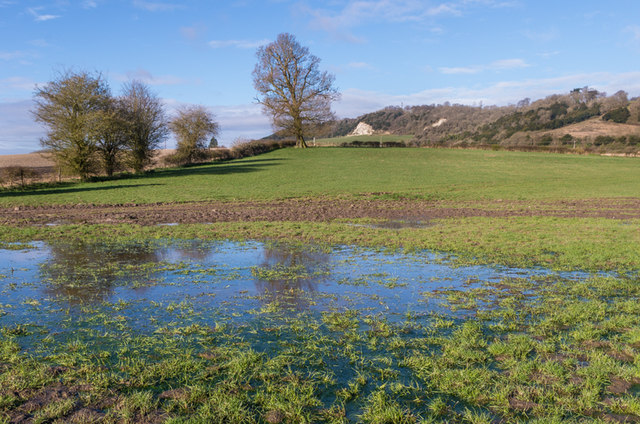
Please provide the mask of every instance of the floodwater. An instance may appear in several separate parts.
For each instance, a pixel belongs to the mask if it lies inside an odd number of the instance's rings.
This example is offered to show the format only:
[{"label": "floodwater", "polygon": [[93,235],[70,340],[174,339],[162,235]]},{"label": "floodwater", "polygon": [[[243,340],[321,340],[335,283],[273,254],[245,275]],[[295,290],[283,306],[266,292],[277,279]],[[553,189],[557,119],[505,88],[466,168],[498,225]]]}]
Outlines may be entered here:
[{"label": "floodwater", "polygon": [[[162,328],[198,325],[211,327],[221,322],[234,324],[255,322],[266,315],[280,317],[350,311],[383,317],[390,321],[411,314],[452,313],[427,294],[436,290],[477,287],[484,282],[499,281],[506,278],[533,278],[550,275],[548,270],[482,266],[454,267],[443,257],[430,252],[404,254],[352,247],[323,248],[282,244],[188,241],[117,244],[61,243],[53,244],[36,243],[33,248],[22,250],[0,250],[0,329],[18,329],[29,336],[21,338],[23,347],[28,349],[51,334],[71,341],[82,329],[92,334],[113,331],[120,324],[139,334],[152,334]],[[581,273],[563,273],[561,278],[583,278]]]}]

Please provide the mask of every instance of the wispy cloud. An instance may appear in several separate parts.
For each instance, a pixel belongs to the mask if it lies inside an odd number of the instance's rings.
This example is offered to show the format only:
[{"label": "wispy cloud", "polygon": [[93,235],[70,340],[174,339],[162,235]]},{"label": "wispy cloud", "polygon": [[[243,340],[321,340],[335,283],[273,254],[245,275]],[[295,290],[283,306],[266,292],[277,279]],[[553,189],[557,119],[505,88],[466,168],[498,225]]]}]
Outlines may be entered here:
[{"label": "wispy cloud", "polygon": [[525,37],[535,42],[548,43],[555,40],[559,37],[559,33],[557,29],[553,28],[552,29],[542,30],[524,30],[522,33]]},{"label": "wispy cloud", "polygon": [[210,47],[215,48],[226,48],[230,47],[244,49],[253,49],[267,44],[271,41],[264,39],[256,41],[244,40],[213,40],[208,43]]},{"label": "wispy cloud", "polygon": [[0,80],[0,87],[5,91],[13,90],[24,91],[33,91],[36,84],[33,80],[25,77],[17,76],[19,77],[13,77],[5,78]]},{"label": "wispy cloud", "polygon": [[466,86],[448,87],[426,90],[400,95],[393,95],[379,92],[350,89],[343,91],[341,100],[335,104],[335,110],[340,117],[355,117],[364,113],[371,112],[390,105],[409,105],[440,104],[448,101],[454,103],[472,105],[481,103],[487,105],[502,105],[513,104],[526,97],[537,99],[553,94],[566,93],[577,87],[589,86],[603,92],[612,93],[622,89],[629,92],[632,97],[640,94],[640,70],[635,72],[619,73],[604,72],[573,74],[553,78],[504,81],[482,87],[470,87]]},{"label": "wispy cloud", "polygon": [[640,42],[640,26],[636,25],[632,25],[634,26],[629,26],[625,27],[624,32],[625,34],[629,34],[631,36],[632,40],[636,42]]},{"label": "wispy cloud", "polygon": [[171,11],[185,7],[181,4],[171,3],[155,2],[139,0],[134,0],[133,3],[134,7],[152,12],[156,12]]},{"label": "wispy cloud", "polygon": [[348,64],[347,67],[353,69],[371,69],[374,67],[368,63],[364,62],[352,62]]},{"label": "wispy cloud", "polygon": [[34,122],[30,111],[33,107],[32,100],[19,100],[21,101],[0,102],[0,129],[0,154],[7,154],[26,153],[38,150],[40,147],[39,139],[43,137],[45,132],[43,128]]},{"label": "wispy cloud", "polygon": [[98,6],[98,2],[95,0],[84,0],[82,3],[82,7],[86,9],[97,8]]},{"label": "wispy cloud", "polygon": [[183,27],[180,28],[180,31],[183,37],[190,40],[194,40],[199,38],[205,34],[207,30],[207,26],[202,24],[195,24],[195,25]]},{"label": "wispy cloud", "polygon": [[0,60],[8,61],[25,58],[31,55],[26,52],[22,51],[20,51],[4,52],[0,51]]},{"label": "wispy cloud", "polygon": [[453,0],[437,3],[427,0],[350,0],[343,3],[345,5],[337,10],[326,8],[316,8],[303,4],[298,4],[298,12],[311,18],[310,26],[326,32],[338,39],[355,43],[365,41],[351,32],[353,28],[373,22],[390,22],[394,23],[421,22],[443,15],[454,16],[462,16],[468,8],[473,6],[492,7],[503,7],[512,6],[515,2],[502,2],[491,0]]},{"label": "wispy cloud", "polygon": [[141,81],[146,84],[154,86],[165,85],[173,85],[184,84],[190,82],[185,79],[175,76],[170,75],[156,76],[152,75],[152,73],[144,69],[138,69],[133,71],[127,71],[124,75],[120,74],[115,75],[115,79],[121,82],[125,82],[133,80]]},{"label": "wispy cloud", "polygon": [[56,19],[61,17],[61,15],[45,14],[39,12],[44,9],[42,8],[44,7],[32,7],[34,8],[29,8],[27,9],[28,13],[32,15],[34,18],[36,22],[42,22],[51,20]]},{"label": "wispy cloud", "polygon": [[475,74],[486,71],[499,71],[523,68],[531,66],[522,59],[504,59],[502,60],[498,60],[485,65],[474,65],[466,67],[443,67],[439,68],[440,72],[444,74]]}]

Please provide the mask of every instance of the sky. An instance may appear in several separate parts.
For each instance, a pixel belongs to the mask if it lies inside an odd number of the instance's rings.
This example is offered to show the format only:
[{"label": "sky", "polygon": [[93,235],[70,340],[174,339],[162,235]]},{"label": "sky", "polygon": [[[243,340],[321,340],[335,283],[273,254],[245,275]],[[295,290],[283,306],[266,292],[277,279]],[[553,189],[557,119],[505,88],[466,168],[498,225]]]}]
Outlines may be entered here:
[{"label": "sky", "polygon": [[0,0],[0,154],[24,153],[38,150],[46,129],[33,121],[33,91],[67,70],[101,73],[116,96],[124,83],[132,79],[142,80],[163,101],[170,117],[180,105],[199,104],[211,109],[221,127],[220,143],[228,146],[239,140],[265,137],[272,132],[270,122],[257,103],[252,78],[257,48],[274,40],[279,33],[289,32],[321,60],[320,67],[335,75],[335,84],[343,96],[332,106],[339,118],[351,118],[389,106],[406,106],[449,102],[473,105],[511,105],[526,97],[533,100],[587,86],[612,94],[623,89],[632,97],[640,95],[640,0],[547,0],[264,0],[211,1],[145,0]]}]

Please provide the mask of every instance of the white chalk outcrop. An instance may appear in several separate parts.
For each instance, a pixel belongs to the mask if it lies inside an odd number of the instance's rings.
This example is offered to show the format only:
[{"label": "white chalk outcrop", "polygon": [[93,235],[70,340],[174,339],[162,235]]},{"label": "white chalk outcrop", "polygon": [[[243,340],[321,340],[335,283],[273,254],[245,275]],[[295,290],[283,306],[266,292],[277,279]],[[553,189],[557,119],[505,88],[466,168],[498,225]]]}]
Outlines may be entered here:
[{"label": "white chalk outcrop", "polygon": [[447,119],[445,118],[440,118],[436,123],[432,124],[432,127],[438,127],[447,122]]},{"label": "white chalk outcrop", "polygon": [[373,135],[374,133],[372,126],[364,122],[359,122],[355,129],[348,135],[351,136]]}]

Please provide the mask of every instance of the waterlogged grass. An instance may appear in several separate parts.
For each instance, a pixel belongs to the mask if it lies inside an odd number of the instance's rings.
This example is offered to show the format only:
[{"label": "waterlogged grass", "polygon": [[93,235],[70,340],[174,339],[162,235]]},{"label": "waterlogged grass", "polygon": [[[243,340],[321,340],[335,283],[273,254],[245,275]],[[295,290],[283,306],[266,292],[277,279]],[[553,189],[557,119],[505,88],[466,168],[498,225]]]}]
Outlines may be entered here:
[{"label": "waterlogged grass", "polygon": [[[49,278],[32,280],[28,270],[3,271],[0,334],[0,423],[28,419],[34,422],[170,422],[328,423],[521,422],[620,422],[637,420],[640,414],[637,391],[640,380],[640,284],[637,275],[506,275],[493,271],[488,278],[469,276],[463,282],[441,278],[436,291],[425,281],[416,282],[401,276],[398,281],[417,287],[416,303],[405,309],[395,296],[408,289],[405,285],[384,285],[396,281],[392,272],[384,271],[384,255],[372,266],[372,251],[352,251],[335,263],[325,257],[334,251],[304,246],[287,250],[268,245],[257,266],[226,264],[206,257],[216,246],[180,244],[181,256],[161,254],[163,243],[121,244],[82,245],[80,251],[94,253],[92,262],[60,261],[74,258],[70,245],[50,246],[61,266],[68,266],[67,279],[55,279],[58,270],[49,263],[40,272]],[[36,295],[43,286],[54,290],[72,284],[93,284],[87,275],[96,275],[98,282],[128,289],[131,296],[115,293],[98,301],[83,298],[75,305],[69,292],[62,296]],[[323,278],[339,266],[356,269],[367,286],[347,285],[355,293],[332,297],[321,284],[311,291],[303,283]],[[236,288],[237,296],[222,299],[227,286],[240,283],[246,274],[271,287],[256,294]],[[358,307],[358,292],[383,285],[387,295],[370,294],[371,308]],[[119,273],[107,264],[113,260],[130,269],[133,279],[108,280],[107,275]],[[400,270],[407,260],[389,256],[389,265]],[[175,290],[162,299],[156,291],[175,285]],[[126,251],[140,254],[136,261],[117,255]],[[38,316],[61,317],[56,326]],[[142,292],[130,281],[147,280]],[[305,299],[306,308],[287,299]],[[411,261],[430,261],[428,257],[417,255]],[[114,256],[102,260],[99,252]],[[281,296],[271,296],[276,287]]]},{"label": "waterlogged grass", "polygon": [[640,270],[640,234],[637,230],[640,220],[612,220],[597,218],[572,219],[568,218],[534,217],[492,218],[475,217],[460,219],[446,219],[434,221],[431,225],[419,228],[376,228],[375,221],[363,220],[348,222],[315,223],[305,222],[239,222],[147,227],[132,225],[66,225],[51,227],[0,227],[0,238],[6,243],[36,240],[84,240],[88,241],[115,240],[129,241],[163,239],[181,239],[282,240],[330,245],[355,245],[411,251],[428,249],[452,254],[460,264],[476,263],[481,264],[492,263],[523,267],[542,266],[554,269],[615,270]]},{"label": "waterlogged grass", "polygon": [[211,200],[266,200],[297,197],[336,196],[356,196],[363,193],[389,193],[404,198],[458,200],[507,199],[535,200],[540,199],[583,199],[637,196],[640,171],[635,158],[565,155],[533,153],[462,150],[402,148],[368,149],[319,148],[315,149],[282,149],[260,156],[222,163],[193,167],[156,170],[153,174],[92,183],[69,183],[53,187],[30,190],[0,191],[0,206],[52,204],[109,204],[204,201]]},{"label": "waterlogged grass", "polygon": [[[639,220],[576,219],[539,217],[446,219],[404,227],[366,219],[347,222],[240,222],[177,226],[77,225],[19,228],[0,226],[2,257],[46,257],[35,271],[19,261],[0,270],[0,422],[107,422],[349,423],[629,422],[640,420],[640,248]],[[435,149],[286,149],[255,158],[193,168],[160,170],[151,175],[88,184],[74,183],[39,190],[0,192],[0,205],[55,203],[140,203],[215,200],[267,200],[288,197],[354,197],[365,192],[383,198],[469,200],[495,208],[495,199],[581,199],[636,195],[640,172],[636,159]],[[595,274],[558,274],[504,275],[495,270],[471,276],[464,268],[447,268],[446,275],[431,277],[410,267],[398,252],[413,252],[425,263],[462,267],[485,263],[564,270],[586,270]],[[228,265],[240,258],[210,259],[210,249],[192,248],[193,240],[236,240],[251,246],[254,240],[285,241],[299,247],[285,252],[274,248],[257,260],[245,251],[242,265]],[[337,264],[330,259],[345,246],[363,246],[374,251],[354,249]],[[382,251],[391,255],[380,264],[370,260]],[[182,245],[179,253],[161,250]]]}]

